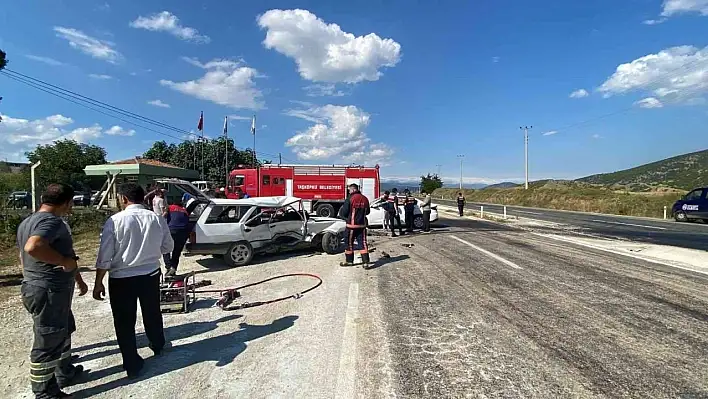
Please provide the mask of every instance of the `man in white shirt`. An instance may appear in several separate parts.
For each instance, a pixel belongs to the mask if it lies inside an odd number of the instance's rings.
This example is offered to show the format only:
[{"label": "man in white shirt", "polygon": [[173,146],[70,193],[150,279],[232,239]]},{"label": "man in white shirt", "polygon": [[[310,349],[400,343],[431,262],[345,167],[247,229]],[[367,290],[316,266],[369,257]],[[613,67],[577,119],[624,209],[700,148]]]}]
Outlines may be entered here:
[{"label": "man in white shirt", "polygon": [[119,195],[123,210],[110,218],[104,225],[96,265],[96,280],[93,292],[94,299],[102,300],[105,295],[103,280],[105,274],[109,272],[108,287],[117,339],[123,360],[123,367],[130,378],[137,377],[144,364],[144,360],[138,355],[135,334],[137,303],[139,299],[143,318],[143,323],[150,346],[156,356],[160,354],[165,344],[162,316],[160,309],[160,260],[163,254],[172,252],[174,244],[166,220],[161,216],[143,207],[145,193],[141,186],[131,183],[121,185]]},{"label": "man in white shirt", "polygon": [[158,188],[155,193],[155,195],[152,201],[153,212],[166,218],[168,211],[167,203],[164,197],[164,192],[162,189]]}]

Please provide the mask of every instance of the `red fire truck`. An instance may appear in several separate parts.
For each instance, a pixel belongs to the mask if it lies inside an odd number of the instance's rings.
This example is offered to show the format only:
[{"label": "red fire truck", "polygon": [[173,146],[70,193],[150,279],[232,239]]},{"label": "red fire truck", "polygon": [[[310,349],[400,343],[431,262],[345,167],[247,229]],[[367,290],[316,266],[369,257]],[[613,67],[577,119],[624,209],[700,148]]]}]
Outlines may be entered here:
[{"label": "red fire truck", "polygon": [[339,209],[347,196],[347,185],[354,183],[358,184],[362,193],[371,201],[380,196],[380,189],[379,166],[372,167],[333,165],[264,165],[256,169],[250,168],[238,168],[229,173],[229,183],[225,190],[226,198],[238,198],[237,189],[252,197],[259,196],[294,196],[302,199],[307,211],[315,213],[319,216],[328,217],[335,217]]}]

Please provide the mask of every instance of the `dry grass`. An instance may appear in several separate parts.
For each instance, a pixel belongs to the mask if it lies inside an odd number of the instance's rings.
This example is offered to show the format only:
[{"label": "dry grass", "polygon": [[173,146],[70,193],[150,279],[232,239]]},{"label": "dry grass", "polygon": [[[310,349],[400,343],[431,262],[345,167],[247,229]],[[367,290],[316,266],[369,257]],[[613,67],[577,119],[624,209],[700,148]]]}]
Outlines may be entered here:
[{"label": "dry grass", "polygon": [[[19,263],[18,251],[15,245],[4,245],[0,250],[0,302],[13,295],[19,295],[19,291],[22,278],[22,269]],[[99,240],[99,235],[95,232],[85,232],[74,236],[74,247],[77,254],[80,258],[79,265],[85,267],[87,266],[92,267],[97,255]]]},{"label": "dry grass", "polygon": [[[567,182],[560,184],[556,182],[533,186],[526,190],[520,188],[469,190],[463,190],[467,201],[565,210],[661,218],[664,206],[669,207],[680,197],[681,193],[641,193],[617,192],[604,188],[590,185]],[[454,199],[459,189],[438,189],[432,194],[438,198],[442,196],[447,199]]]}]

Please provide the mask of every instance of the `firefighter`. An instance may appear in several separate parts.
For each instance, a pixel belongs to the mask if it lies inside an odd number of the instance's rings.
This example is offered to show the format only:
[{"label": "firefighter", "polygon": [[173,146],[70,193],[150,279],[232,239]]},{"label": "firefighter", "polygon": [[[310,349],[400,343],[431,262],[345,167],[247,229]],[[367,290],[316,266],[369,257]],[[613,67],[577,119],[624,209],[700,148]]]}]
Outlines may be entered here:
[{"label": "firefighter", "polygon": [[82,373],[83,367],[71,365],[71,334],[75,329],[75,322],[70,309],[74,286],[74,280],[78,283],[82,296],[87,288],[81,279],[77,277],[77,260],[70,231],[62,218],[72,209],[74,191],[70,186],[62,184],[50,184],[42,195],[40,209],[25,219],[18,227],[17,238],[20,251],[20,260],[23,270],[23,279],[21,289],[23,305],[32,316],[34,336],[30,358],[30,379],[33,392],[36,398],[61,398],[71,396],[61,391],[62,387],[70,385]]},{"label": "firefighter", "polygon": [[405,215],[406,231],[410,233],[413,232],[413,225],[415,206],[417,202],[415,198],[407,188],[404,192],[405,194],[404,205]]},{"label": "firefighter", "polygon": [[354,242],[357,241],[360,247],[360,252],[364,269],[370,268],[370,260],[368,250],[367,237],[367,220],[366,216],[370,213],[370,208],[368,199],[360,193],[359,188],[357,184],[349,184],[348,189],[350,195],[343,205],[341,211],[341,215],[346,221],[346,226],[345,235],[347,242],[347,247],[345,251],[345,262],[340,263],[340,266],[353,266],[354,262]]},{"label": "firefighter", "polygon": [[[389,221],[392,234],[392,238],[396,236],[394,229],[397,223],[399,230],[399,235],[405,235],[405,232],[403,230],[403,224],[401,223],[399,205],[398,191],[397,188],[392,188],[391,194],[388,198],[389,203],[393,206],[389,207],[392,208],[393,212],[389,214]],[[396,223],[394,225],[394,219]]]}]

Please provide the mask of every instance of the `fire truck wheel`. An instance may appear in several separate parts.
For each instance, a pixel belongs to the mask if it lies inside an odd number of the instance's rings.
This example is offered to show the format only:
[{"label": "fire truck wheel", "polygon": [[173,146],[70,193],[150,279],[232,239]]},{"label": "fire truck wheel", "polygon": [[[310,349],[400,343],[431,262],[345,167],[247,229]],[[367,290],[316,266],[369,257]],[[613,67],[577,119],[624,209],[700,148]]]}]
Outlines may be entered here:
[{"label": "fire truck wheel", "polygon": [[335,217],[335,210],[333,206],[329,204],[321,204],[323,205],[319,205],[316,209],[316,212],[319,217]]},{"label": "fire truck wheel", "polygon": [[240,241],[233,244],[229,249],[224,259],[229,266],[234,267],[242,266],[246,265],[250,263],[253,257],[254,253],[252,246],[246,241]]},{"label": "fire truck wheel", "polygon": [[341,252],[342,246],[342,242],[341,238],[338,234],[327,232],[323,235],[321,244],[323,251],[329,254],[336,254]]}]

